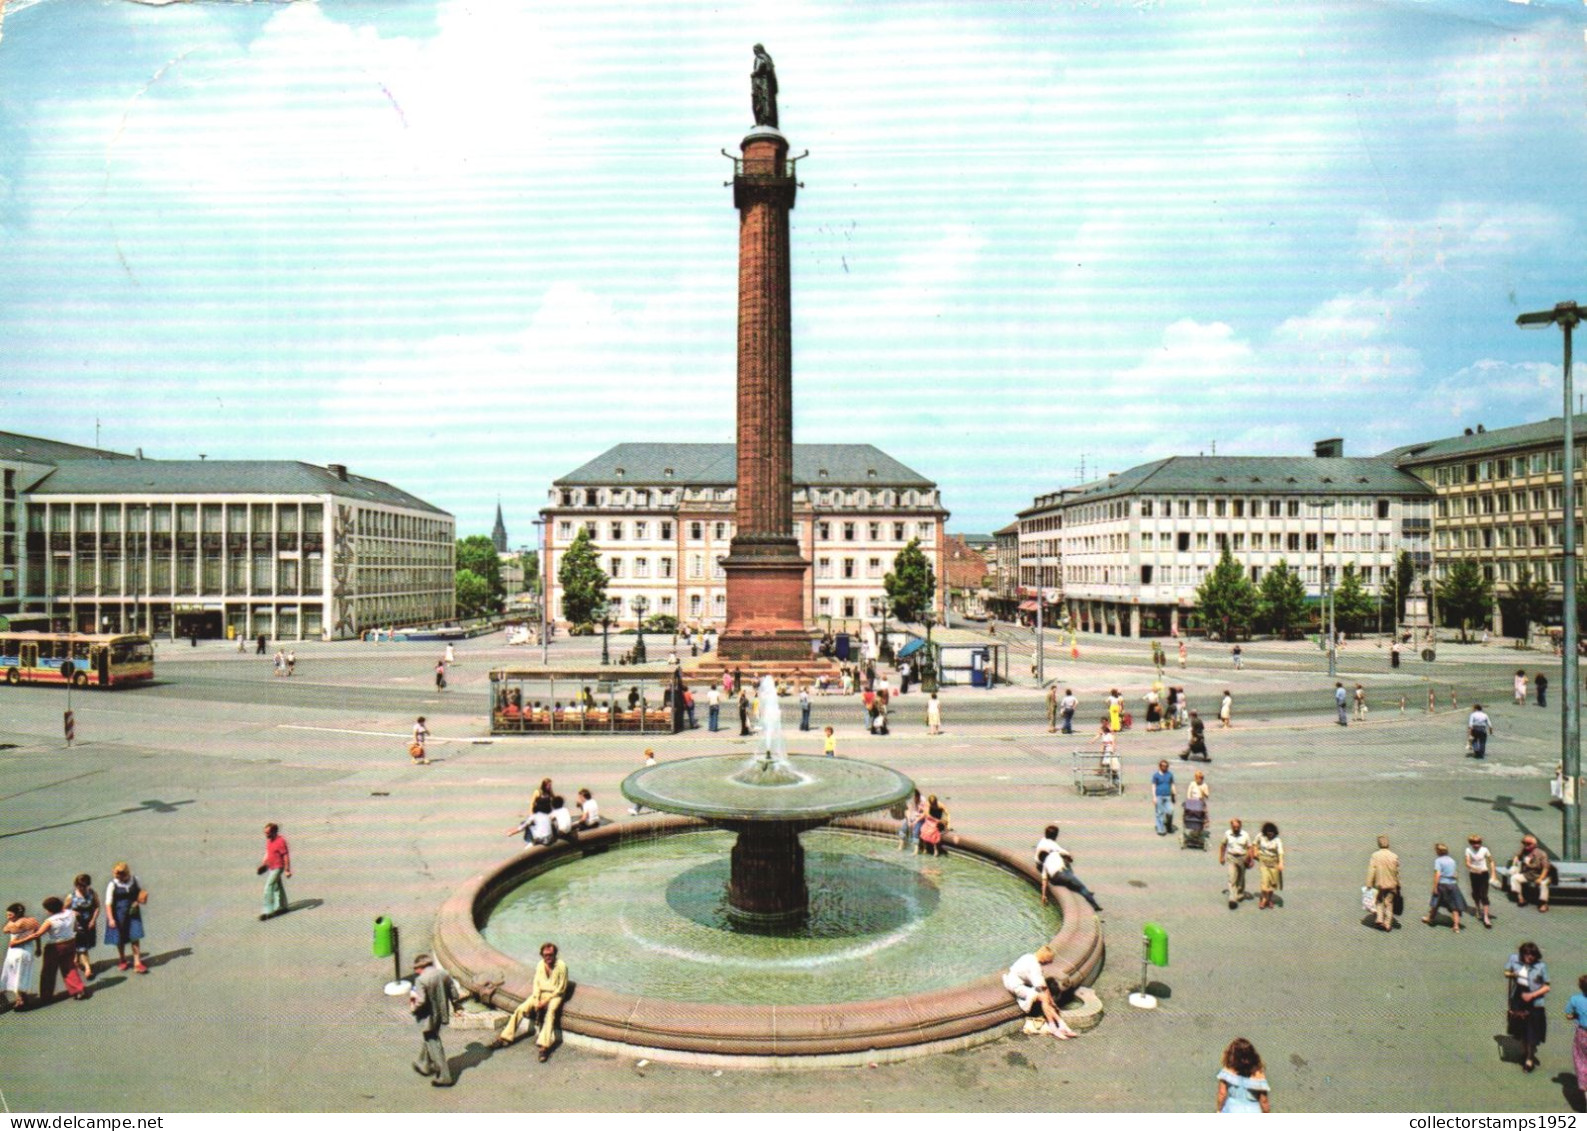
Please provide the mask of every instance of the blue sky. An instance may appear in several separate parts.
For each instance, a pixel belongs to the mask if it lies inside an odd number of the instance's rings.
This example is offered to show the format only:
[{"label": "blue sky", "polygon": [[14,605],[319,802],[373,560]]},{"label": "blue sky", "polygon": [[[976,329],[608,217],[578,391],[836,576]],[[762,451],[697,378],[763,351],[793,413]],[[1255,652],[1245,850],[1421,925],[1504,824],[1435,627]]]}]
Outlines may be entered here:
[{"label": "blue sky", "polygon": [[874,443],[942,485],[952,530],[991,531],[1042,491],[1169,454],[1301,454],[1321,436],[1346,436],[1347,454],[1560,413],[1560,335],[1517,331],[1514,314],[1587,295],[1580,247],[1587,160],[1587,11],[1581,3],[913,4],[454,3],[447,0],[147,4],[124,0],[10,0],[0,27],[0,429],[90,443],[163,458],[299,458],[389,480],[457,514],[461,533],[488,531],[500,494],[514,542],[527,542],[548,482],[621,440],[732,440],[737,231],[725,158],[749,127],[750,46],[763,41],[778,64],[783,130],[806,159],[793,224],[795,440]]}]

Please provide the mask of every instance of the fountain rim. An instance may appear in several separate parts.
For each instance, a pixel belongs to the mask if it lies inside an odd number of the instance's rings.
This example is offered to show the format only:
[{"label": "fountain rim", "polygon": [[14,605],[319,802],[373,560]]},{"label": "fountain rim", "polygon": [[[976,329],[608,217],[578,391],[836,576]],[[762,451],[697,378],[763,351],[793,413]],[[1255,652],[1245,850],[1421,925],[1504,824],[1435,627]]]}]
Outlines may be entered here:
[{"label": "fountain rim", "polygon": [[[578,984],[576,955],[568,956],[575,980],[561,1015],[564,1033],[571,1043],[686,1062],[719,1063],[745,1067],[824,1066],[854,1062],[903,1059],[969,1047],[999,1037],[1024,1019],[996,972],[956,987],[869,1001],[787,1006],[680,1002]],[[602,826],[575,841],[534,848],[470,879],[441,906],[434,929],[433,949],[442,965],[483,1003],[513,1009],[532,991],[533,966],[497,950],[485,941],[478,928],[508,889],[592,847],[601,852],[632,834],[673,835],[709,828],[710,822],[691,817],[663,816]],[[1101,966],[1105,951],[1099,919],[1086,903],[1067,889],[1055,890],[1063,925],[1048,943],[1056,954],[1046,970],[1068,987],[1091,983]],[[1007,870],[1039,890],[1040,879],[1034,867],[1004,850],[949,832],[945,844]],[[897,837],[894,822],[845,817],[832,823],[838,830],[881,838]]]},{"label": "fountain rim", "polygon": [[[743,767],[753,761],[733,754],[709,754],[657,763],[630,773],[620,785],[621,794],[630,801],[658,811],[736,824],[824,822],[835,818],[872,812],[909,800],[916,788],[911,778],[890,767],[862,759],[830,758],[820,755],[786,754],[786,762],[817,777],[817,771],[830,767],[860,767],[874,779],[877,791],[866,798],[847,803],[825,804],[815,808],[765,809],[733,804],[690,803],[683,805],[675,798],[658,795],[643,789],[644,778],[665,779],[679,774],[679,768],[709,762]],[[748,789],[762,789],[769,795],[798,786],[749,786]]]}]

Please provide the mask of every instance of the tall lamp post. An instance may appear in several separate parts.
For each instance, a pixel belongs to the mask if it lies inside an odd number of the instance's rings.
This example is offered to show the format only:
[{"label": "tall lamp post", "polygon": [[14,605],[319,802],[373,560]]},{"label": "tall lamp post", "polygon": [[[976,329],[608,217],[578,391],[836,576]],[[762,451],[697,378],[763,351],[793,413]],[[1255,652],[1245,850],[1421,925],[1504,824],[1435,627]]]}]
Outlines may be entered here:
[{"label": "tall lamp post", "polygon": [[1581,819],[1577,788],[1580,771],[1580,742],[1577,609],[1576,594],[1577,567],[1572,368],[1572,332],[1582,319],[1577,302],[1560,302],[1551,310],[1522,314],[1515,321],[1522,327],[1557,325],[1563,330],[1563,568],[1563,610],[1562,699],[1563,724],[1562,847],[1565,860],[1581,860]]},{"label": "tall lamp post", "polygon": [[549,538],[549,519],[543,517],[532,520],[532,524],[538,528],[537,541],[539,548],[539,560],[537,564],[540,572],[540,635],[542,647],[542,664],[547,667],[549,663],[548,652],[548,608],[550,595],[548,542]]},{"label": "tall lamp post", "polygon": [[1319,599],[1327,602],[1327,637],[1328,675],[1331,680],[1337,678],[1336,653],[1337,631],[1336,633],[1332,580],[1328,573],[1324,545],[1323,512],[1335,506],[1334,500],[1308,502],[1308,506],[1319,511],[1318,547],[1320,575]]},{"label": "tall lamp post", "polygon": [[609,667],[609,629],[611,622],[611,602],[603,601],[596,611],[599,620],[602,626],[602,647],[600,665]]},{"label": "tall lamp post", "polygon": [[644,636],[644,619],[649,606],[648,598],[641,595],[633,598],[631,603],[637,617],[637,630],[638,634],[634,651],[634,662],[640,664],[645,663],[647,658]]}]

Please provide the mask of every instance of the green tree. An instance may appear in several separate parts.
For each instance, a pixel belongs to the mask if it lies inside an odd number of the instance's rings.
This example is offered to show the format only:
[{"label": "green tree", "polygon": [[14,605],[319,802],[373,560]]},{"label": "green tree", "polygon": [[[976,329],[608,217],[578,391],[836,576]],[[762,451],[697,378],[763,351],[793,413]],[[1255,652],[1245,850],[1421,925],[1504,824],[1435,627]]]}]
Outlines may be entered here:
[{"label": "green tree", "polygon": [[501,576],[499,556],[490,537],[483,535],[472,535],[457,541],[455,567],[458,573],[469,572],[486,583],[488,595],[487,606],[483,611],[497,611],[505,595],[505,588]]},{"label": "green tree", "polygon": [[521,553],[518,557],[519,565],[523,573],[524,583],[524,592],[539,594],[541,587],[539,556],[538,550],[532,550]]},{"label": "green tree", "polygon": [[1204,623],[1210,628],[1216,626],[1225,640],[1231,639],[1239,632],[1248,632],[1255,619],[1259,599],[1256,589],[1225,543],[1218,563],[1196,592],[1197,606]]},{"label": "green tree", "polygon": [[1289,568],[1286,560],[1282,559],[1263,576],[1258,593],[1258,617],[1272,632],[1286,637],[1291,628],[1303,620],[1306,612],[1306,600],[1304,586],[1298,573]]},{"label": "green tree", "polygon": [[456,602],[458,615],[465,618],[486,615],[494,609],[488,581],[472,571],[467,569],[457,570],[455,577]]},{"label": "green tree", "polygon": [[916,623],[927,612],[935,608],[936,577],[929,561],[921,550],[918,538],[910,541],[895,557],[893,570],[885,575],[884,586],[894,616],[901,622]]},{"label": "green tree", "polygon": [[1394,569],[1394,578],[1395,582],[1393,597],[1395,608],[1393,618],[1396,625],[1403,623],[1408,597],[1412,594],[1416,576],[1414,564],[1408,551],[1402,550],[1397,557]]},{"label": "green tree", "polygon": [[1469,627],[1473,621],[1480,621],[1489,615],[1493,601],[1493,587],[1475,560],[1462,558],[1452,562],[1445,578],[1438,584],[1437,595],[1440,615],[1445,624],[1459,624],[1462,642],[1467,641]]},{"label": "green tree", "polygon": [[1336,623],[1346,632],[1360,632],[1368,620],[1375,615],[1375,604],[1371,595],[1365,590],[1358,572],[1353,563],[1344,566],[1339,583],[1334,592],[1335,612]]},{"label": "green tree", "polygon": [[591,539],[587,528],[581,527],[573,542],[563,555],[558,572],[558,579],[563,592],[563,617],[571,624],[583,624],[593,620],[605,598],[605,591],[608,578],[599,565],[597,550]]},{"label": "green tree", "polygon": [[1515,581],[1509,585],[1509,597],[1515,614],[1523,623],[1523,639],[1518,645],[1530,637],[1530,625],[1541,619],[1545,612],[1550,586],[1541,574],[1534,575],[1527,565],[1523,564],[1518,567]]}]

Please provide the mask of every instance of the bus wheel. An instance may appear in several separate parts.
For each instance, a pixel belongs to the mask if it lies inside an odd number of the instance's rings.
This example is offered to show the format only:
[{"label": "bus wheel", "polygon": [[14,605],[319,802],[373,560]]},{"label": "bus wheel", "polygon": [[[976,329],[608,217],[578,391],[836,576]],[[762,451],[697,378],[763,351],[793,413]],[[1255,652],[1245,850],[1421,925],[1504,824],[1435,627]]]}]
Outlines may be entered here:
[{"label": "bus wheel", "polygon": [[7,683],[13,686],[19,685],[20,679],[20,673],[17,668],[12,667],[7,670],[6,677]]},{"label": "bus wheel", "polygon": [[74,687],[81,688],[86,687],[88,683],[87,673],[79,671],[72,676],[72,681]]}]

